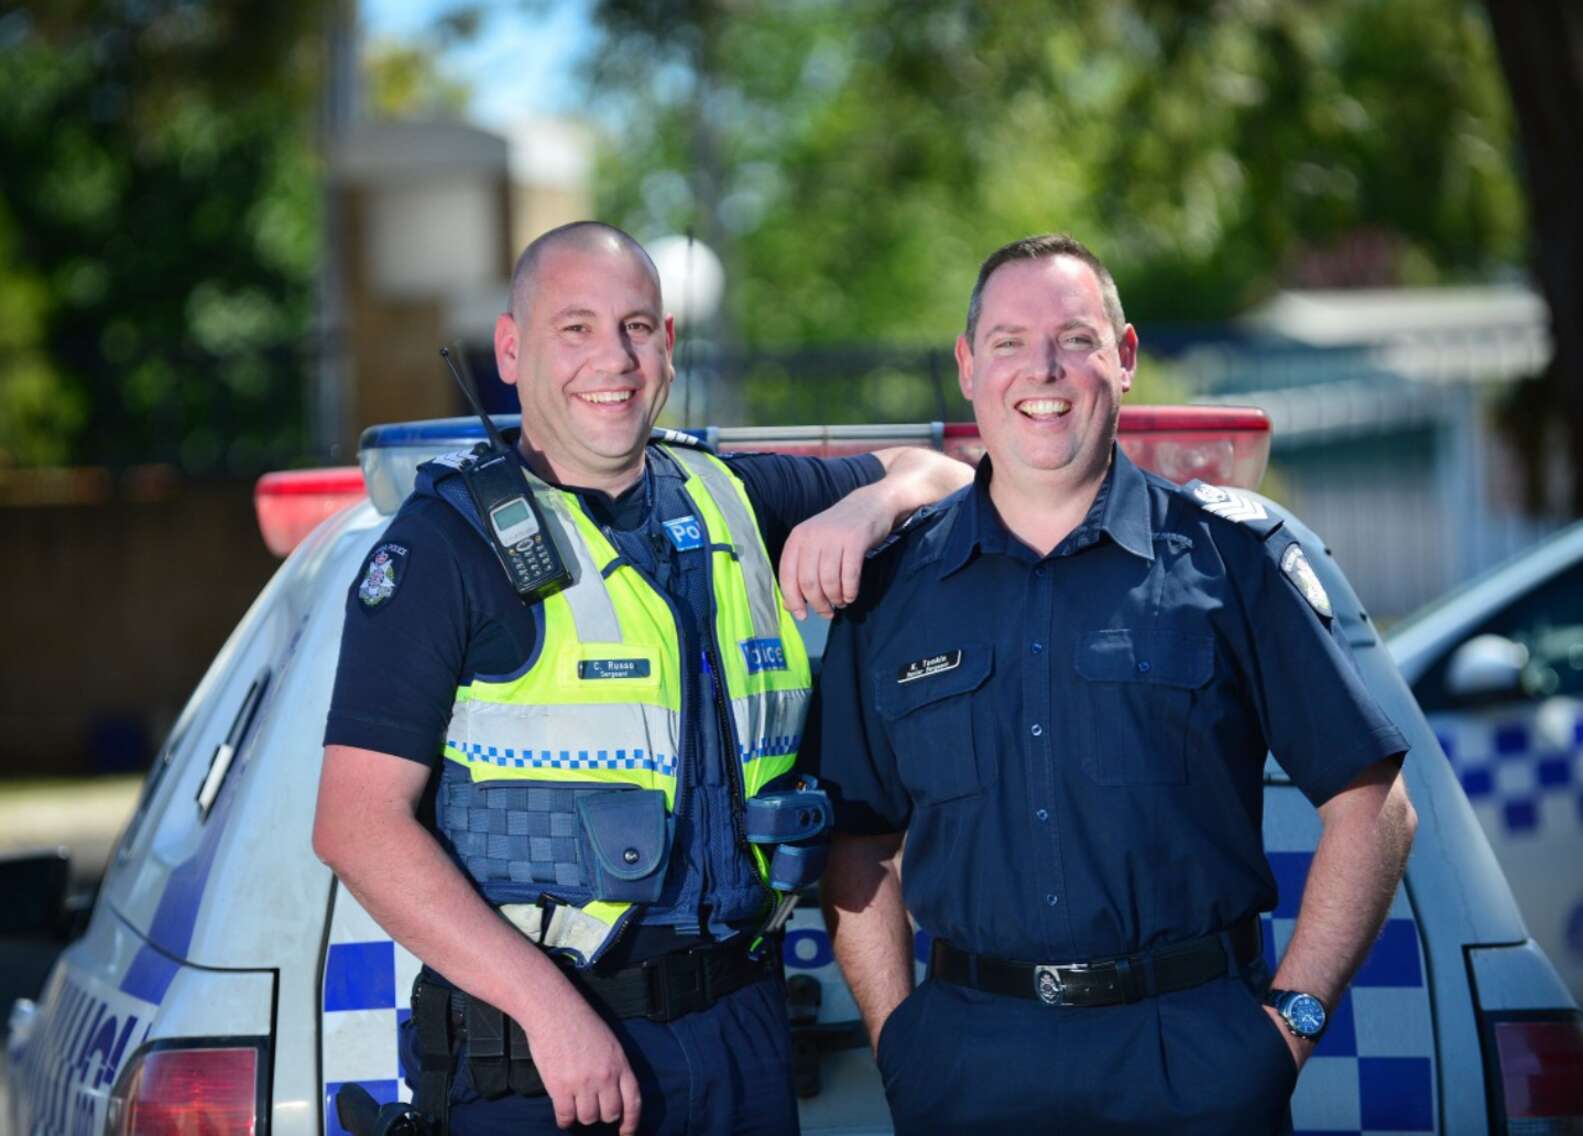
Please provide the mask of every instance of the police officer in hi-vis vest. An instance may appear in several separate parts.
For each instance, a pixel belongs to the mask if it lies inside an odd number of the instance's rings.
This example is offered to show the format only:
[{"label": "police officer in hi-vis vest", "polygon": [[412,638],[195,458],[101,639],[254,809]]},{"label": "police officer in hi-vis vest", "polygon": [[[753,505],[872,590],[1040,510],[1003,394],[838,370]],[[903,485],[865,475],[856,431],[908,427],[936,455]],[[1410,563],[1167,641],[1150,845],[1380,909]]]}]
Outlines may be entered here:
[{"label": "police officer in hi-vis vest", "polygon": [[507,467],[571,576],[561,587],[525,595],[506,571],[469,484],[483,455],[454,454],[421,467],[417,486],[351,583],[319,793],[314,848],[376,921],[424,963],[401,1039],[403,1069],[419,1107],[454,1132],[546,1132],[583,1125],[627,1133],[795,1132],[797,1121],[774,916],[817,868],[829,807],[817,785],[794,774],[811,678],[792,612],[829,611],[854,599],[863,556],[900,518],[968,481],[968,468],[927,450],[895,449],[843,460],[716,454],[682,436],[653,431],[671,383],[674,334],[653,263],[637,242],[612,226],[583,221],[544,234],[521,254],[494,338],[499,373],[520,394],[523,427]]}]

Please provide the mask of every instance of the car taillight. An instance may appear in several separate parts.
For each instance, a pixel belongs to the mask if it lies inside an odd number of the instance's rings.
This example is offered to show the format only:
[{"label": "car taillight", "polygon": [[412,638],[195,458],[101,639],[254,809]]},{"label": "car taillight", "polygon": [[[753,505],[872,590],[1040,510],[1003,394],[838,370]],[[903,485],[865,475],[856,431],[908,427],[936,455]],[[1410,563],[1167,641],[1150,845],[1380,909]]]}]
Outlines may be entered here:
[{"label": "car taillight", "polygon": [[1493,1075],[1499,1079],[1499,1099],[1496,1106],[1496,1130],[1520,1136],[1583,1132],[1583,1015],[1574,1014],[1491,1021],[1489,1035],[1493,1044]]},{"label": "car taillight", "polygon": [[111,1098],[106,1127],[107,1136],[187,1136],[197,1132],[209,1136],[253,1136],[259,1129],[260,1051],[255,1045],[214,1047],[153,1048],[135,1055],[120,1077]]},{"label": "car taillight", "polygon": [[358,467],[335,467],[331,468],[269,473],[260,478],[255,488],[254,501],[260,532],[273,555],[285,557],[322,521],[366,496],[363,474]]}]

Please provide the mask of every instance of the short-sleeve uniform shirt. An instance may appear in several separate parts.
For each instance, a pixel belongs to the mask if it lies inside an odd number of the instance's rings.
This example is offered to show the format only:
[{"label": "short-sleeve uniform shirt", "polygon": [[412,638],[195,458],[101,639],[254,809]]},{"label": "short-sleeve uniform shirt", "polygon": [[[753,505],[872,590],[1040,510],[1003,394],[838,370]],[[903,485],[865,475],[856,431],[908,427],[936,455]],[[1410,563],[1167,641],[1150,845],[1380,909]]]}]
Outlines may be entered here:
[{"label": "short-sleeve uniform shirt", "polygon": [[1268,534],[1208,512],[1178,486],[1138,469],[1119,449],[1086,519],[1043,558],[1007,531],[990,500],[987,457],[973,485],[949,498],[869,563],[858,602],[833,625],[804,752],[837,797],[837,827],[854,835],[906,832],[902,878],[906,904],[923,929],[973,952],[1028,961],[1082,961],[1129,953],[1214,932],[1275,904],[1276,886],[1261,846],[1262,768],[1268,750],[1317,806],[1373,763],[1406,752],[1405,740],[1368,695],[1337,632],[1280,562],[1296,538],[1279,530]]},{"label": "short-sleeve uniform shirt", "polygon": [[[368,749],[425,764],[437,772],[457,690],[475,677],[522,673],[535,662],[543,636],[542,607],[522,603],[484,539],[446,501],[416,494],[407,500],[369,555],[349,591],[339,662],[324,742]],[[791,529],[854,490],[883,476],[883,465],[872,455],[826,460],[766,454],[722,455],[746,488],[773,564],[777,562]],[[673,608],[684,621],[680,642],[699,644],[712,615],[697,611],[683,578],[698,568],[678,569],[653,518],[656,476],[679,478],[669,458],[650,459],[643,481],[619,497],[571,487],[593,521],[640,550],[646,540],[656,548],[638,559],[650,561],[655,585],[670,595]],[[716,789],[729,784],[721,733],[706,713],[691,724],[687,777]],[[610,956],[613,966],[699,940],[688,909],[673,940],[670,927],[643,928],[624,937]],[[677,842],[689,848],[710,837],[701,817],[690,815],[678,830]],[[713,904],[705,914],[719,914],[703,937],[722,937],[740,928],[736,915]],[[684,891],[685,849],[673,856],[665,893],[673,898]],[[707,675],[684,661],[684,670],[698,687],[696,706],[711,706]],[[432,829],[432,796],[437,774],[418,815]],[[738,877],[752,868],[732,863]]]}]

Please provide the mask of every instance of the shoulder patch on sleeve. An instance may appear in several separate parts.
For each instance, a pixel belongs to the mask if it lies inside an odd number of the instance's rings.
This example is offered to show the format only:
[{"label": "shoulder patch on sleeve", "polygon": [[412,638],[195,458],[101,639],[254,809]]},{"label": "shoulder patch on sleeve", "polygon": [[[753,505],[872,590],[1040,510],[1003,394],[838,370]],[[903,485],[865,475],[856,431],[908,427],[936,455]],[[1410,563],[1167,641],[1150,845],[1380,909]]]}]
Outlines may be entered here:
[{"label": "shoulder patch on sleeve", "polygon": [[388,542],[376,547],[365,561],[357,588],[357,596],[364,608],[372,610],[384,606],[394,595],[405,577],[406,563],[409,552],[407,547],[398,543]]},{"label": "shoulder patch on sleeve", "polygon": [[1299,543],[1294,541],[1282,552],[1279,563],[1282,571],[1294,585],[1302,596],[1319,615],[1328,620],[1334,616],[1333,608],[1328,595]]},{"label": "shoulder patch on sleeve", "polygon": [[1194,480],[1182,486],[1183,493],[1201,509],[1219,517],[1242,524],[1254,530],[1262,537],[1267,537],[1282,526],[1281,518],[1274,516],[1256,496],[1241,489],[1213,485]]}]

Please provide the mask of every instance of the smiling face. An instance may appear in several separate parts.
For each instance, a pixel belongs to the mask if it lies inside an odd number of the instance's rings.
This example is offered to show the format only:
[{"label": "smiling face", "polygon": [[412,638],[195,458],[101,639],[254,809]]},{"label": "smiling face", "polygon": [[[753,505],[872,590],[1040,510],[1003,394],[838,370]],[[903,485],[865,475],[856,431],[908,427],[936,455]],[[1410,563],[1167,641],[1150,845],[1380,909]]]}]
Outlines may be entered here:
[{"label": "smiling face", "polygon": [[973,343],[959,336],[956,350],[962,394],[973,403],[975,418],[999,480],[1054,482],[1071,488],[1097,481],[1108,467],[1122,397],[1131,386],[1138,338],[1129,324],[1117,335],[1107,314],[1100,281],[1089,265],[1069,255],[1010,261],[996,269],[985,284]]},{"label": "smiling face", "polygon": [[524,440],[559,482],[617,492],[634,482],[642,472],[644,447],[667,397],[672,379],[673,322],[663,314],[659,285],[648,262],[613,239],[554,244],[544,250],[512,313],[498,317],[495,335],[496,360],[502,379],[516,385],[522,407]]}]

